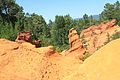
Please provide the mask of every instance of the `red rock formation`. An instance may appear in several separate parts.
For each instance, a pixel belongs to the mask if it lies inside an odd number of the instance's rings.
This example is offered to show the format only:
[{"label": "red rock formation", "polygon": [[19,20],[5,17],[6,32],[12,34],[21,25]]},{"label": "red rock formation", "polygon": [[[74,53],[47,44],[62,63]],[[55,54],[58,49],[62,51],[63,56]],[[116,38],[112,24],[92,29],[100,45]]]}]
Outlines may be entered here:
[{"label": "red rock formation", "polygon": [[15,41],[20,43],[27,42],[34,44],[36,47],[41,47],[41,41],[39,40],[32,41],[31,37],[30,32],[19,32],[19,33],[16,40]]},{"label": "red rock formation", "polygon": [[79,35],[78,35],[76,30],[73,28],[69,30],[69,36],[68,34],[69,40],[70,48],[74,48],[74,47],[78,46],[78,48],[82,48],[82,44],[80,40]]},{"label": "red rock formation", "polygon": [[69,36],[68,34],[69,39],[69,43],[70,47],[69,50],[63,52],[63,53],[70,54],[79,55],[80,58],[84,57],[83,56],[84,51],[82,42],[80,40],[79,35],[78,35],[76,30],[73,28],[69,30]]},{"label": "red rock formation", "polygon": [[39,40],[35,40],[31,42],[31,43],[35,45],[36,48],[41,47],[41,41]]},{"label": "red rock formation", "polygon": [[82,39],[86,40],[87,48],[87,50],[86,51],[90,53],[94,53],[97,49],[104,45],[104,44],[108,39],[108,34],[110,36],[114,34],[116,30],[117,31],[120,32],[120,27],[119,26],[115,26],[116,22],[116,21],[114,18],[112,21],[104,24],[101,24],[97,26],[92,26],[82,31],[80,35],[80,40],[82,40]]},{"label": "red rock formation", "polygon": [[30,32],[19,32],[19,33],[16,40],[14,41],[19,42],[21,43],[22,42],[32,42],[32,41],[31,37]]},{"label": "red rock formation", "polygon": [[112,21],[105,24],[101,24],[97,26],[92,26],[86,29],[81,32],[80,37],[84,36],[85,37],[92,35],[93,31],[95,34],[101,34],[101,33],[106,31],[106,30],[111,28],[115,26],[116,22],[116,20],[114,18]]}]

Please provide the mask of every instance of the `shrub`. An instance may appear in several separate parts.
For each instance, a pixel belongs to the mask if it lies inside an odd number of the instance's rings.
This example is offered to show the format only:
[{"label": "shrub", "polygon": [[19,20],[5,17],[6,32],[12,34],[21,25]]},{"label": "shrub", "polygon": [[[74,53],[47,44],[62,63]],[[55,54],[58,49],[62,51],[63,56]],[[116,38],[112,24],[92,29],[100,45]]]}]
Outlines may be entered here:
[{"label": "shrub", "polygon": [[58,52],[63,52],[61,51],[65,50],[69,48],[69,45],[65,44],[61,46],[54,46],[55,50]]},{"label": "shrub", "polygon": [[93,54],[89,54],[91,53],[85,51],[84,55],[82,59],[84,61],[85,60]]},{"label": "shrub", "polygon": [[9,27],[11,26],[2,26],[1,30],[0,31],[0,38],[4,38],[14,41],[16,39],[18,32],[18,30],[14,30]]},{"label": "shrub", "polygon": [[120,38],[120,32],[117,32],[111,36],[112,40],[114,40]]}]

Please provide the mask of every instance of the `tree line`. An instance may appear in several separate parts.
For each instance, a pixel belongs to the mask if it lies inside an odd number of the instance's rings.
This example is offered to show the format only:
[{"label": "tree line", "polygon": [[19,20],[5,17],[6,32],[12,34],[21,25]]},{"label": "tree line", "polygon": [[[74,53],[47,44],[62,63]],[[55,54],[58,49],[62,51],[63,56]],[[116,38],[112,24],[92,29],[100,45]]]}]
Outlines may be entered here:
[{"label": "tree line", "polygon": [[105,4],[104,9],[99,15],[99,19],[94,19],[92,15],[88,16],[87,14],[84,14],[82,18],[78,19],[72,19],[72,18],[69,14],[64,16],[62,16],[56,15],[54,21],[49,20],[49,23],[46,23],[45,19],[40,15],[33,13],[32,14],[26,13],[23,11],[23,7],[19,6],[16,2],[15,0],[0,0],[0,38],[5,38],[13,41],[16,39],[18,32],[23,31],[30,31],[33,40],[42,40],[42,46],[54,45],[56,48],[57,49],[60,51],[69,47],[68,37],[68,33],[69,29],[73,27],[77,29],[80,34],[80,31],[92,25],[96,25],[102,22],[106,22],[112,19],[116,19],[118,23],[116,24],[120,25],[120,2],[118,1],[112,4],[109,3]]}]

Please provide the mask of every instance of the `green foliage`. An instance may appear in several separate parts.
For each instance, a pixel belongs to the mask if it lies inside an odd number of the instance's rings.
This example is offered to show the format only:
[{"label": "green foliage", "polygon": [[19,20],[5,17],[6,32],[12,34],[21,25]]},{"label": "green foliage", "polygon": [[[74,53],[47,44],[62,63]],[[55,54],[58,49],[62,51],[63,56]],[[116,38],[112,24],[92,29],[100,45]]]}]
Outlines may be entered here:
[{"label": "green foliage", "polygon": [[105,45],[111,41],[111,37],[109,33],[107,33],[107,40],[108,41],[104,42],[104,46]]},{"label": "green foliage", "polygon": [[58,45],[63,46],[61,45],[68,44],[68,31],[70,28],[70,22],[72,21],[70,17],[67,15],[65,16],[57,16],[55,17],[55,21],[51,29],[51,38],[53,42],[53,45],[56,45],[54,46]]},{"label": "green foliage", "polygon": [[82,60],[84,61],[85,60],[93,54],[88,53],[90,52],[85,52],[83,57]]},{"label": "green foliage", "polygon": [[2,18],[2,23],[5,24],[6,22],[13,25],[12,26],[13,30],[15,27],[15,22],[17,22],[17,18],[16,15],[18,15],[21,10],[22,12],[22,7],[20,7],[16,2],[15,4],[15,0],[0,0],[0,15]]},{"label": "green foliage", "polygon": [[83,61],[92,55],[93,54],[91,54],[87,52],[86,52],[83,57]]},{"label": "green foliage", "polygon": [[107,37],[107,41],[103,44],[105,45],[111,41],[116,39],[120,38],[120,32],[116,32],[115,30],[115,35],[114,33],[111,37],[108,32]]},{"label": "green foliage", "polygon": [[1,29],[0,27],[1,31],[0,29],[0,38],[4,38],[14,41],[16,39],[18,32],[19,31],[11,29],[9,25],[5,25],[7,26],[3,26],[1,27],[0,25]]},{"label": "green foliage", "polygon": [[111,36],[112,40],[114,40],[120,38],[120,32],[117,32]]},{"label": "green foliage", "polygon": [[[51,21],[51,19],[48,24],[46,23],[44,18],[40,15],[33,13],[32,14],[26,13],[23,12],[23,7],[19,6],[16,2],[15,0],[0,0],[0,38],[5,38],[11,40],[15,40],[17,36],[18,32],[23,31],[30,31],[30,32],[32,35],[32,39],[34,40],[38,40],[38,39],[42,41],[42,46],[54,45],[57,51],[61,52],[61,51],[69,48],[68,33],[70,28],[76,28],[79,34],[82,30],[87,28],[92,25],[96,25],[102,22],[104,22],[108,21],[112,19],[115,19],[119,22],[116,24],[120,25],[120,5],[119,1],[113,4],[107,3],[104,8],[103,12],[99,15],[100,17],[100,19],[98,20],[93,19],[93,16],[91,15],[84,14],[82,19],[73,19],[69,16],[71,15],[59,16],[58,15],[55,17],[55,21]],[[109,42],[111,38],[115,39],[119,38],[119,33],[117,34],[115,34],[111,37],[108,34],[108,36],[110,39],[108,38],[108,41],[105,43]],[[83,42],[85,48],[87,49],[87,42],[86,42],[83,37],[82,43]]]},{"label": "green foliage", "polygon": [[83,15],[84,25],[88,26],[89,22],[89,18],[87,14],[85,14]]},{"label": "green foliage", "polygon": [[55,51],[59,52],[63,52],[61,51],[68,49],[69,47],[70,46],[65,44],[61,46],[53,46],[55,47]]},{"label": "green foliage", "polygon": [[81,37],[81,41],[82,43],[84,48],[87,49],[88,43],[87,45],[87,40],[85,40],[84,36]]},{"label": "green foliage", "polygon": [[118,1],[113,4],[111,4],[109,3],[105,4],[104,9],[101,14],[101,20],[104,20],[102,21],[107,20],[116,19],[119,24],[120,22],[120,2]]}]

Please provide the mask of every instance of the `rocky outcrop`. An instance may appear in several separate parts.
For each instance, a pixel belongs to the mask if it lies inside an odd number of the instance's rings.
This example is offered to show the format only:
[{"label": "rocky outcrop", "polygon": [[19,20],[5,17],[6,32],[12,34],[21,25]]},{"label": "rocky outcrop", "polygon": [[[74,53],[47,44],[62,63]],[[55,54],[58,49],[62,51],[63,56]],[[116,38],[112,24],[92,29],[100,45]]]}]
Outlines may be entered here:
[{"label": "rocky outcrop", "polygon": [[39,40],[35,40],[33,41],[31,37],[30,32],[26,32],[28,31],[24,32],[19,32],[19,33],[15,41],[19,43],[28,42],[33,44],[37,47],[41,47],[41,41]]},{"label": "rocky outcrop", "polygon": [[15,41],[20,43],[25,42],[30,42],[31,44],[32,40],[31,37],[30,32],[19,32],[19,33]]},{"label": "rocky outcrop", "polygon": [[80,58],[84,57],[83,56],[83,54],[85,50],[84,50],[82,42],[81,42],[78,34],[76,30],[76,29],[73,28],[69,30],[69,36],[68,34],[69,40],[69,49],[68,50],[63,52],[63,53],[71,55],[69,54],[73,55],[71,54],[75,55],[79,55]]},{"label": "rocky outcrop", "polygon": [[88,37],[93,35],[94,34],[100,34],[111,28],[115,27],[116,21],[114,18],[112,21],[104,24],[103,23],[97,26],[95,26],[95,25],[90,27],[86,29],[81,32],[80,37],[85,36],[83,37]]},{"label": "rocky outcrop", "polygon": [[80,36],[78,35],[76,30],[73,28],[69,30],[69,36],[68,34],[69,42],[69,49],[67,50],[65,50],[60,54],[64,55],[64,54],[66,55],[79,56],[81,60],[85,54],[92,54],[100,48],[106,44],[106,42],[108,42],[110,38],[111,41],[111,36],[117,32],[120,32],[120,28],[117,24],[116,26],[116,21],[114,18],[112,21],[105,23],[103,23],[99,25],[95,25],[90,27],[86,29],[81,31]]},{"label": "rocky outcrop", "polygon": [[82,42],[80,40],[79,35],[78,35],[76,30],[73,28],[69,30],[69,35],[68,35],[70,47],[70,51],[73,51],[78,49],[78,50],[82,48]]},{"label": "rocky outcrop", "polygon": [[36,48],[41,47],[41,45],[42,41],[40,40],[35,40],[31,42],[34,46],[35,45]]},{"label": "rocky outcrop", "polygon": [[80,35],[80,40],[83,41],[84,40],[87,48],[86,47],[86,52],[93,53],[97,50],[102,46],[104,45],[104,44],[110,37],[111,36],[117,32],[120,32],[120,27],[115,25],[116,24],[116,20],[115,19],[110,22],[103,24],[103,23],[97,26],[92,26],[82,31]]}]

